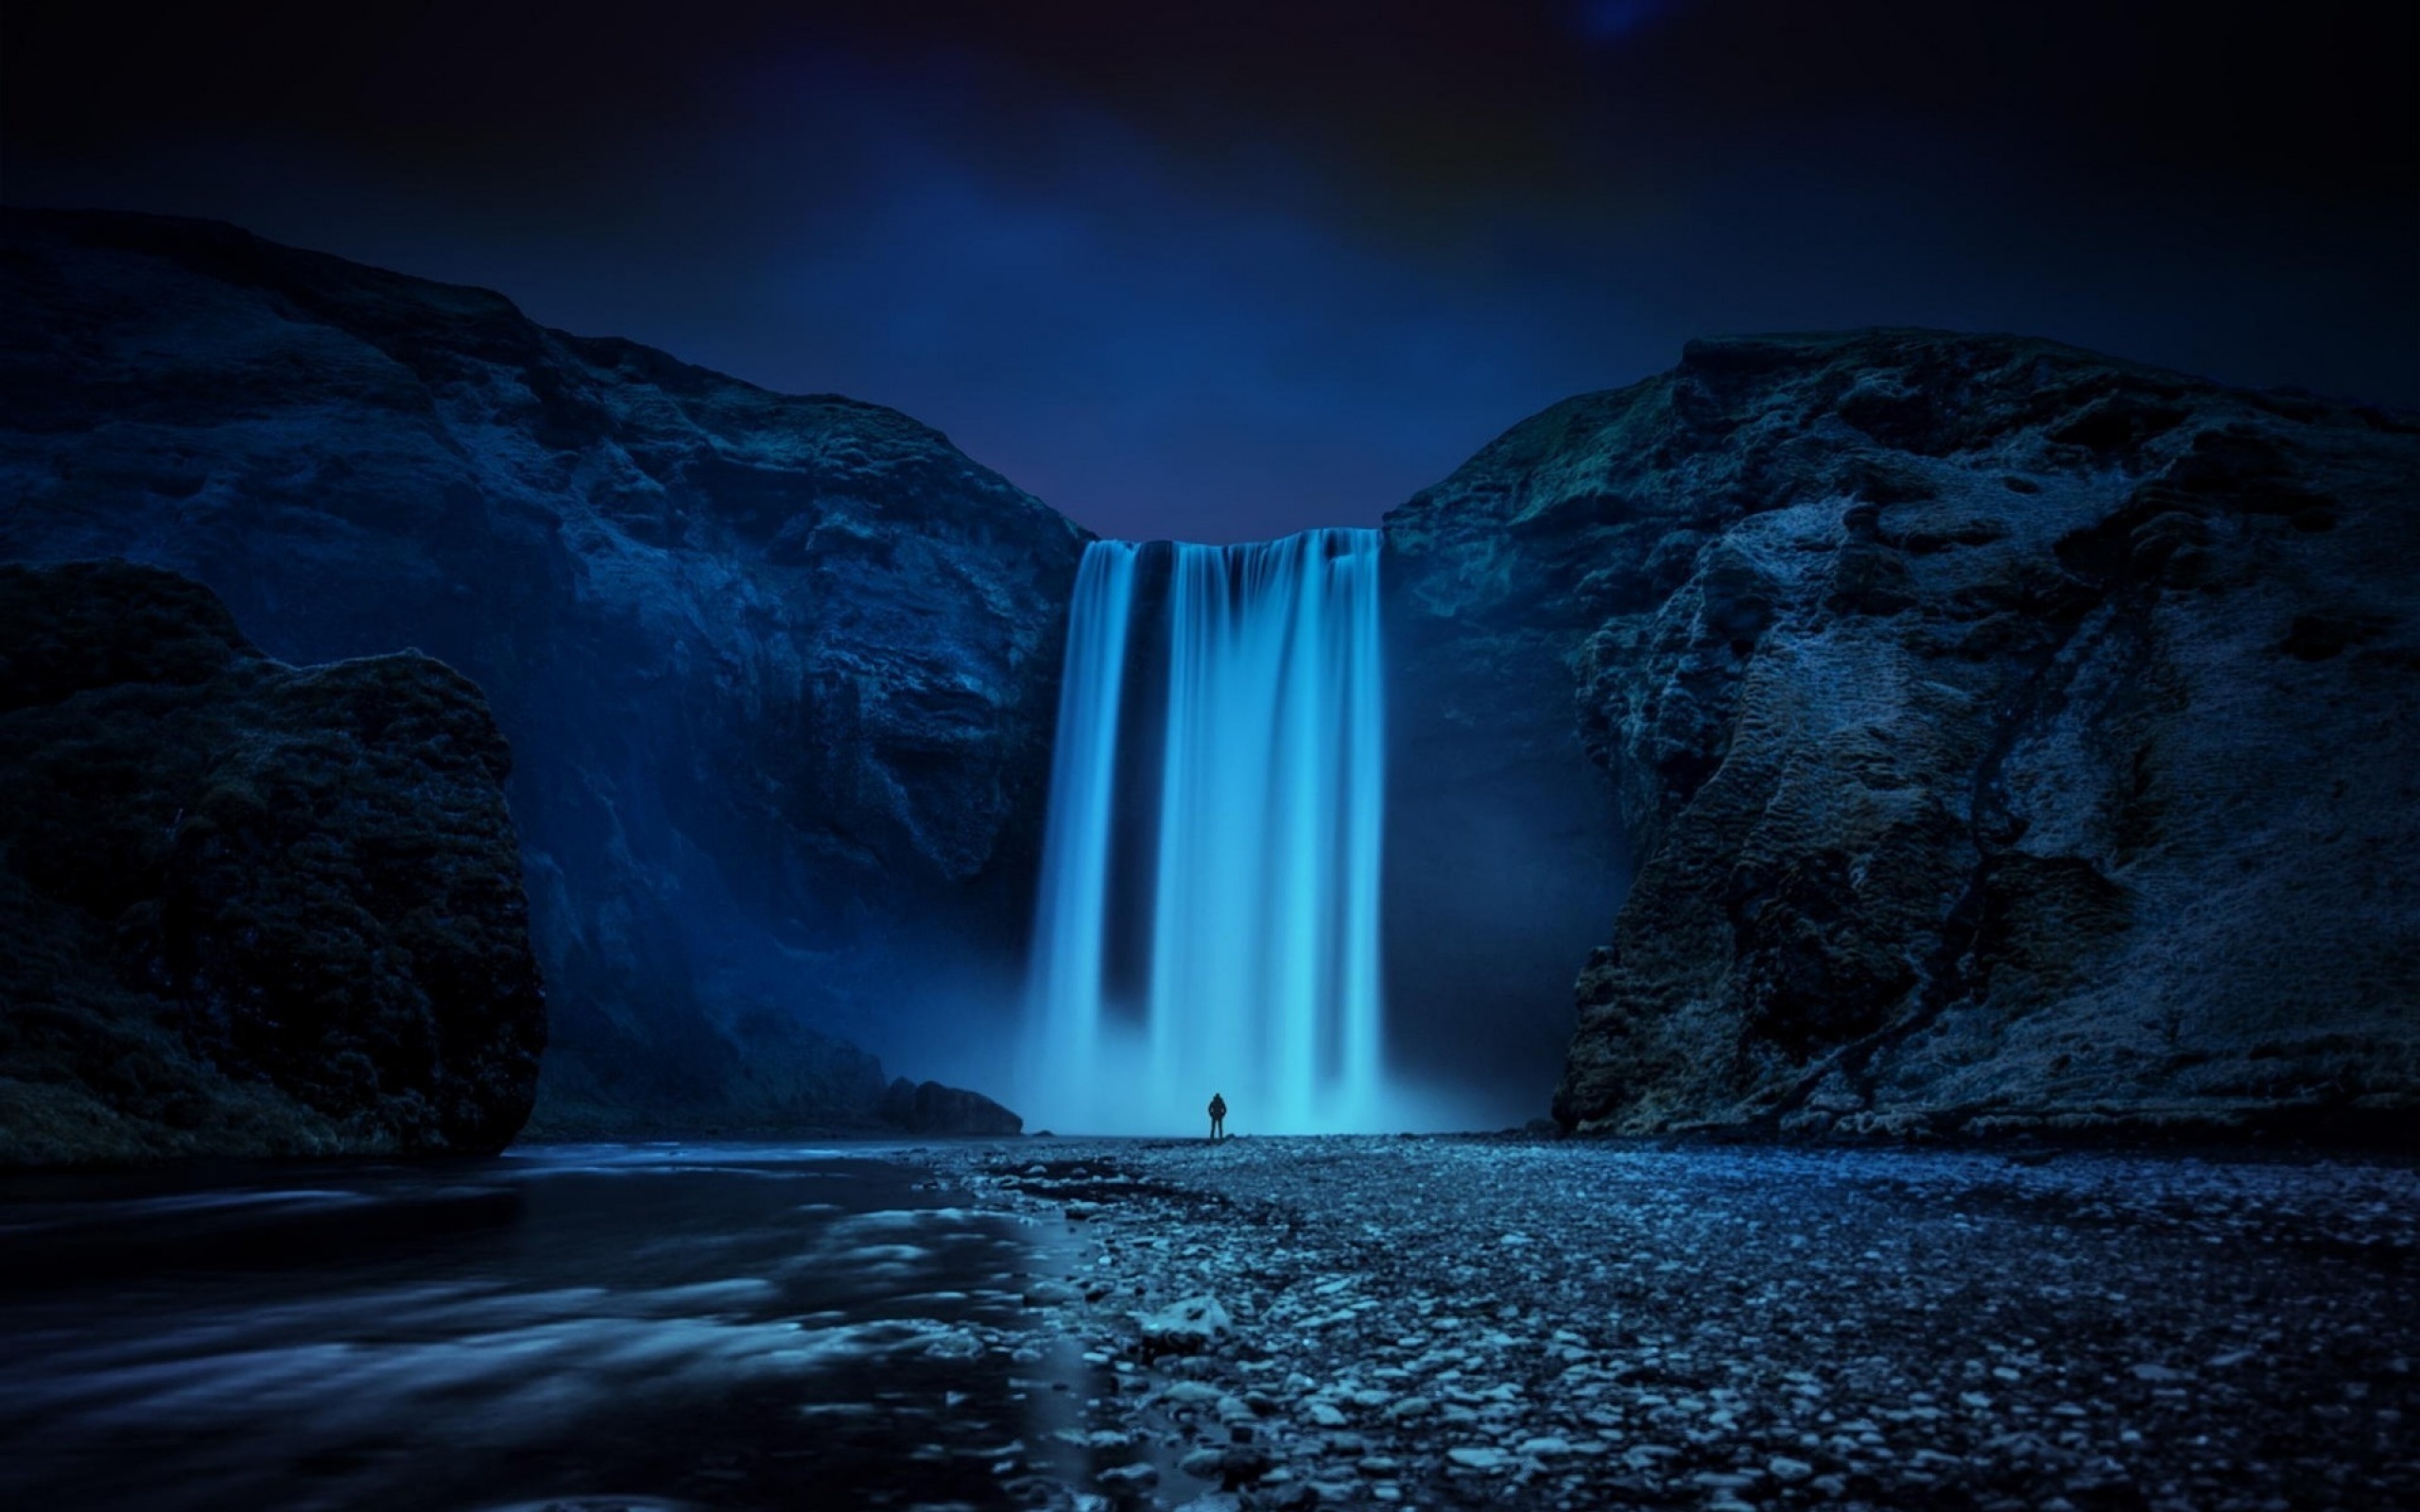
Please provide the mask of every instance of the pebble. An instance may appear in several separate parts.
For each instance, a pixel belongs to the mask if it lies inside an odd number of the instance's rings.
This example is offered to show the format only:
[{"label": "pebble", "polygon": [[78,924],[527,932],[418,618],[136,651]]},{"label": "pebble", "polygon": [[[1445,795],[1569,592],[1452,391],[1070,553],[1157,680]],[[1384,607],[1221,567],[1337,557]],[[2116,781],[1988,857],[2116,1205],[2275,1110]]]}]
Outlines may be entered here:
[{"label": "pebble", "polygon": [[[1389,1500],[1426,1507],[1480,1498],[1565,1512],[1624,1504],[1971,1504],[1982,1512],[2066,1504],[2247,1512],[2330,1496],[2349,1505],[2420,1506],[2420,1174],[2387,1162],[2182,1160],[2073,1153],[2033,1164],[1955,1151],[1642,1148],[1559,1142],[1257,1140],[1221,1147],[1056,1143],[1093,1172],[1082,1199],[1114,1192],[1069,1238],[1084,1288],[1028,1287],[1037,1322],[1074,1331],[1099,1376],[1125,1374],[1130,1391],[1082,1391],[1112,1452],[1156,1441],[1195,1486],[1160,1493],[1191,1512],[1288,1512]],[[981,1198],[1051,1216],[1066,1208],[1049,1172],[970,1148],[919,1155]],[[1146,1486],[1147,1462],[1100,1473],[1122,1504]]]},{"label": "pebble", "polygon": [[1189,1297],[1154,1312],[1133,1314],[1146,1352],[1197,1353],[1232,1331],[1232,1320],[1226,1309],[1212,1296]]}]

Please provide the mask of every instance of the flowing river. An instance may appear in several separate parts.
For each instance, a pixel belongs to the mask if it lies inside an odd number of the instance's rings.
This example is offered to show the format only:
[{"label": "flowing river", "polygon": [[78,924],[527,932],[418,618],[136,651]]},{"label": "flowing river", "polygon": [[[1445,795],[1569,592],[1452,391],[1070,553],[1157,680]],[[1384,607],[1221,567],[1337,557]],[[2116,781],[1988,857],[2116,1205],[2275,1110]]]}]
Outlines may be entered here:
[{"label": "flowing river", "polygon": [[1054,1228],[959,1205],[916,1164],[777,1145],[538,1146],[492,1160],[219,1172],[175,1186],[154,1177],[14,1177],[0,1207],[0,1505],[98,1509],[351,1508],[990,1507],[1030,1504],[1080,1465],[1061,1463],[1094,1386],[1073,1346],[1049,1334],[1029,1302],[1067,1270]]}]

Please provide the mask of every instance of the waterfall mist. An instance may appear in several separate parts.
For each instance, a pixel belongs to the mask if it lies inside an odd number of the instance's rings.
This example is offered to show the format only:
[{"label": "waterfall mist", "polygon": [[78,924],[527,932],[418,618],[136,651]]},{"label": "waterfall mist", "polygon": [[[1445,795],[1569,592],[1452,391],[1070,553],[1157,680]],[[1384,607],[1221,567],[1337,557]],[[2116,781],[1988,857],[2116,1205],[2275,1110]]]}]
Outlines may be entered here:
[{"label": "waterfall mist", "polygon": [[1066,656],[1017,1097],[1030,1125],[1096,1132],[1198,1132],[1211,1093],[1225,1094],[1236,1132],[1325,1132],[1423,1121],[1385,1077],[1379,915],[1385,768],[1377,531],[1323,529],[1246,546],[1096,541],[1080,564]]}]

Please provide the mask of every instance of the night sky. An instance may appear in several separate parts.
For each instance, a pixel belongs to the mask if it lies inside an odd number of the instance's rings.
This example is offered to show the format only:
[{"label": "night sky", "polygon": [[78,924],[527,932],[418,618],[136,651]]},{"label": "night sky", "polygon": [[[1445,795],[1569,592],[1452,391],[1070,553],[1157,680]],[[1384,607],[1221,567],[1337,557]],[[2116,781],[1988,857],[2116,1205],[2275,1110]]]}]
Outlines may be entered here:
[{"label": "night sky", "polygon": [[1564,4],[1193,3],[725,5],[509,4],[198,6],[164,21],[147,5],[14,0],[0,9],[0,198],[201,215],[384,266],[503,289],[548,325],[635,338],[777,389],[842,392],[904,408],[1093,529],[1222,541],[1375,519],[1522,417],[1560,398],[1666,369],[1692,335],[1889,323],[2031,332],[2236,381],[2420,404],[2420,8],[2384,3],[1885,3],[1881,0],[1575,0]]}]

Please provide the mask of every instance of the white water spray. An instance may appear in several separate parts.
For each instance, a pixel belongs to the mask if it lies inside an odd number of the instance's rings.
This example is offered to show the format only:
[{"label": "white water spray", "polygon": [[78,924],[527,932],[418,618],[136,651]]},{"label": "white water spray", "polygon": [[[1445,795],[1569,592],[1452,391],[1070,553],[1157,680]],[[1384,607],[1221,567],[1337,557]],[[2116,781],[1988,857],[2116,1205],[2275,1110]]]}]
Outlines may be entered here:
[{"label": "white water spray", "polygon": [[1212,1091],[1225,1094],[1237,1131],[1305,1133],[1369,1129],[1379,1113],[1382,1005],[1379,974],[1379,882],[1384,763],[1376,531],[1320,529],[1267,543],[1224,547],[1094,542],[1081,561],[1067,644],[1018,1095],[1029,1125],[1071,1132],[1196,1132]]}]

